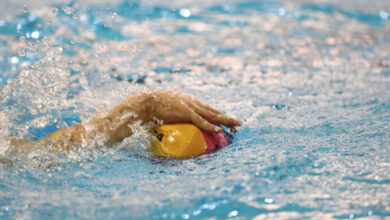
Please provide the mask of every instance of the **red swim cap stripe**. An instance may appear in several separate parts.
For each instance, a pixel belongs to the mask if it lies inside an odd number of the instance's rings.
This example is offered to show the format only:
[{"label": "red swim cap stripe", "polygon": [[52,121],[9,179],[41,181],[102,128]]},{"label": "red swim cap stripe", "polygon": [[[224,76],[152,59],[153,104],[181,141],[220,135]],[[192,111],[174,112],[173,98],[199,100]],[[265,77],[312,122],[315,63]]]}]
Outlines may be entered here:
[{"label": "red swim cap stripe", "polygon": [[207,152],[209,152],[213,151],[217,148],[224,147],[228,145],[229,143],[229,141],[228,141],[223,133],[224,131],[220,133],[214,133],[203,131],[202,131],[204,138],[205,141],[207,145]]}]

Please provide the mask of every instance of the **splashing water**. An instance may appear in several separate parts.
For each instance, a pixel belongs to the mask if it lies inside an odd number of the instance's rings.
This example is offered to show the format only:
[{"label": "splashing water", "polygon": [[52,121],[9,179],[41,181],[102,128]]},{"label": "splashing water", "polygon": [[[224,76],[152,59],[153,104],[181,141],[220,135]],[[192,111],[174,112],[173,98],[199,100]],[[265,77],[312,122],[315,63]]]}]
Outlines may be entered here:
[{"label": "splashing water", "polygon": [[[12,1],[0,10],[0,219],[94,218],[183,219],[213,217],[217,219],[236,218],[248,219],[329,218],[347,219],[374,216],[379,218],[390,216],[390,79],[390,4],[384,0],[369,2],[361,0],[337,2],[331,0],[315,1],[195,1],[114,1],[107,3],[103,1],[37,2]],[[135,134],[112,148],[101,146],[78,146],[65,155],[53,150],[51,146],[21,153],[14,152],[8,143],[11,136],[27,140],[37,140],[58,129],[87,121],[143,88],[158,89],[177,89],[196,96],[227,114],[242,119],[245,123],[236,135],[233,144],[217,152],[186,160],[158,160],[146,154],[151,138],[147,128],[132,124]]]}]

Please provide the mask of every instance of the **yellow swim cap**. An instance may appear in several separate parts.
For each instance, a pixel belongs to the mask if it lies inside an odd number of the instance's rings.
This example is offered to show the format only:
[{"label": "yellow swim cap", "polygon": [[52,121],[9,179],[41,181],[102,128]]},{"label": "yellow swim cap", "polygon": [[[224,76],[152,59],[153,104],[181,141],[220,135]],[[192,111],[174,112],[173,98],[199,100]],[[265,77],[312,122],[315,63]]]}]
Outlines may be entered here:
[{"label": "yellow swim cap", "polygon": [[198,128],[192,124],[166,124],[158,127],[155,131],[156,136],[158,140],[153,141],[151,151],[154,154],[158,156],[180,158],[189,158],[189,157],[201,155],[207,152],[207,144],[204,138],[202,131]]}]

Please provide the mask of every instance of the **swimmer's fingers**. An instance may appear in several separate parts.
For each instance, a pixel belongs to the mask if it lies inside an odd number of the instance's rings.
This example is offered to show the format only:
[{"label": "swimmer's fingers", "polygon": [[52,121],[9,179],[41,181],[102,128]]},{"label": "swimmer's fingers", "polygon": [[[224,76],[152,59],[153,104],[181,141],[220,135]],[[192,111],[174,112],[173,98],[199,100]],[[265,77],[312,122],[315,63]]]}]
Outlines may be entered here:
[{"label": "swimmer's fingers", "polygon": [[223,130],[219,127],[212,124],[198,114],[193,110],[189,110],[191,111],[191,120],[195,125],[203,130],[215,133],[218,133],[222,131]]},{"label": "swimmer's fingers", "polygon": [[201,102],[201,101],[194,97],[192,97],[191,101],[197,105],[205,109],[207,109],[207,110],[217,114],[222,114],[222,112],[221,112],[217,109],[207,104]]},{"label": "swimmer's fingers", "polygon": [[196,104],[192,103],[191,106],[195,111],[197,113],[203,117],[210,122],[214,124],[219,124],[224,125],[228,127],[235,127],[241,125],[242,122],[240,120],[226,116],[225,115],[221,113],[217,113],[213,112],[208,109],[202,107]]},{"label": "swimmer's fingers", "polygon": [[238,130],[238,128],[236,127],[230,127],[229,129],[232,134],[233,132],[233,134],[237,132]]},{"label": "swimmer's fingers", "polygon": [[217,117],[213,118],[213,123],[220,124],[224,125],[228,127],[233,127],[240,126],[242,123],[240,120],[221,114],[217,115],[215,116]]},{"label": "swimmer's fingers", "polygon": [[[231,128],[234,127],[239,126],[243,123],[240,120],[233,118],[225,116],[224,114],[217,109],[207,104],[203,103],[196,98],[192,97],[193,104],[195,104],[197,110],[201,112],[198,113],[202,115],[200,116],[206,117],[207,120],[215,124],[221,124],[227,126]],[[236,128],[233,130],[237,130]]]},{"label": "swimmer's fingers", "polygon": [[233,118],[227,116],[222,114],[216,114],[209,118],[207,118],[209,121],[215,124],[219,124],[224,125],[228,127],[234,127],[239,126],[243,123],[240,120]]}]

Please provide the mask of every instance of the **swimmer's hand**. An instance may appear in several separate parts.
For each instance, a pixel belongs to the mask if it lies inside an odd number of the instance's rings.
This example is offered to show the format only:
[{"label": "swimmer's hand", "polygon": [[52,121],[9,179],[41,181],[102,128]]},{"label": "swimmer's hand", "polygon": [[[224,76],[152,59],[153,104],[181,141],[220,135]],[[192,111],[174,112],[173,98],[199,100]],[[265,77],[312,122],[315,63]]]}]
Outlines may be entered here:
[{"label": "swimmer's hand", "polygon": [[[241,125],[241,121],[230,117],[228,117],[209,105],[203,103],[193,96],[188,96],[178,92],[166,91],[145,91],[138,94],[138,96],[143,97],[140,99],[145,99],[144,105],[149,113],[143,120],[146,121],[160,121],[163,123],[192,123],[203,130],[215,133],[219,133],[223,129],[213,124],[220,124],[232,128]],[[126,105],[126,100],[125,102],[120,105]]]},{"label": "swimmer's hand", "polygon": [[[110,118],[122,118],[128,114],[135,114],[131,117],[127,118],[126,127],[130,124],[134,123],[134,120],[140,120],[144,123],[152,121],[158,123],[192,123],[203,130],[218,133],[222,131],[220,127],[213,125],[216,124],[224,125],[235,131],[237,126],[241,125],[241,121],[230,117],[226,116],[216,109],[208,105],[201,102],[194,97],[185,95],[179,92],[167,91],[154,91],[149,90],[140,92],[124,101],[109,112],[108,114]],[[125,131],[123,127],[122,128],[111,133],[111,141],[115,142],[120,141],[125,137],[131,135],[131,131]]]},{"label": "swimmer's hand", "polygon": [[240,125],[242,121],[226,116],[216,109],[208,105],[201,102],[194,97],[171,91],[154,91],[148,90],[140,92],[133,96],[128,98],[105,114],[80,124],[58,130],[50,134],[44,138],[36,142],[39,146],[49,142],[54,143],[59,150],[69,150],[72,145],[90,144],[98,142],[105,145],[119,142],[133,133],[129,125],[131,125],[140,120],[141,124],[149,122],[155,122],[156,124],[165,123],[192,123],[204,130],[216,133],[223,131],[220,127],[213,125],[216,124],[224,125],[234,130]]}]

